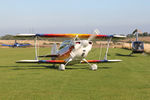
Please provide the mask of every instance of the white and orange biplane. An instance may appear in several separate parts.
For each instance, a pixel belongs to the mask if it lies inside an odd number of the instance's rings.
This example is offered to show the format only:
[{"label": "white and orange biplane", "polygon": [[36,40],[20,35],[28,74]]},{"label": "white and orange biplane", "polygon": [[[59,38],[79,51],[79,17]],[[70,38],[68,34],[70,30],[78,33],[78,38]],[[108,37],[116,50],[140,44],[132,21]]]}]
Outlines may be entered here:
[{"label": "white and orange biplane", "polygon": [[[90,64],[93,63],[100,63],[115,62],[119,62],[123,60],[107,60],[107,55],[109,47],[109,44],[112,38],[124,38],[127,36],[117,35],[100,35],[98,30],[95,30],[93,34],[19,34],[15,36],[20,37],[35,37],[35,43],[36,55],[36,59],[34,60],[20,60],[16,62],[19,63],[41,63],[56,64],[60,64],[58,69],[61,70],[65,70],[65,66],[68,65],[70,65],[82,63],[86,63],[90,65],[90,69],[93,70],[97,70],[97,68],[98,68],[96,64]],[[51,50],[51,54],[49,55],[38,56],[37,53],[37,44],[36,46],[37,37],[65,37],[74,38],[71,40],[67,40],[62,43],[59,48],[58,50],[57,47],[56,43],[54,43]],[[92,40],[96,38],[98,39],[102,39],[104,38],[108,40],[107,49],[106,51],[104,60],[86,60],[86,58],[89,52],[91,51],[93,43]],[[38,60],[38,57],[51,57],[51,60]],[[87,38],[86,40],[82,38]],[[81,40],[82,39],[84,40]]]}]

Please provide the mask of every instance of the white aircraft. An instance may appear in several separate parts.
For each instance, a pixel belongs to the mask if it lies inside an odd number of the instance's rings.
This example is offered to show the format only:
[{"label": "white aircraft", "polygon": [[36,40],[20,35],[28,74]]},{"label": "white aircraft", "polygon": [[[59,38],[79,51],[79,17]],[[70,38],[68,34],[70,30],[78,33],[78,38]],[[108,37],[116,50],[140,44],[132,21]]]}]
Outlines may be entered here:
[{"label": "white aircraft", "polygon": [[[59,70],[65,70],[65,66],[70,65],[82,63],[86,63],[91,66],[90,67],[91,70],[97,70],[97,68],[98,68],[96,64],[90,64],[93,63],[100,63],[115,62],[119,62],[123,60],[107,60],[107,55],[109,47],[109,44],[112,38],[124,38],[127,36],[115,35],[100,35],[98,30],[95,30],[93,34],[19,34],[15,36],[22,37],[35,37],[35,43],[36,55],[36,59],[34,60],[22,60],[15,62],[18,63],[41,63],[56,64],[60,64],[59,66]],[[51,54],[50,55],[38,56],[37,53],[37,37],[67,37],[74,38],[71,40],[67,40],[62,43],[59,48],[60,49],[57,49],[57,45],[54,43],[51,50]],[[97,39],[104,38],[108,39],[108,43],[106,52],[104,60],[86,60],[86,58],[89,52],[91,51],[93,43],[92,40],[95,38],[99,38]],[[38,57],[51,57],[51,60],[38,60]],[[86,40],[81,40],[81,38],[89,38]]]}]

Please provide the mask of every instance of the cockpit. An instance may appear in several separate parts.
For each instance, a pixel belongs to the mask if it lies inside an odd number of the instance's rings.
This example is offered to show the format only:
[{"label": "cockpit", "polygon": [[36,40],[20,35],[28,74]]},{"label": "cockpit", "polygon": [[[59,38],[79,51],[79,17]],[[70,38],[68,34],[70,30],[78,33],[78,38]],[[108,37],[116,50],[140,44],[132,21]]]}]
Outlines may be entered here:
[{"label": "cockpit", "polygon": [[66,40],[60,45],[59,50],[67,46],[73,42],[70,40]]}]

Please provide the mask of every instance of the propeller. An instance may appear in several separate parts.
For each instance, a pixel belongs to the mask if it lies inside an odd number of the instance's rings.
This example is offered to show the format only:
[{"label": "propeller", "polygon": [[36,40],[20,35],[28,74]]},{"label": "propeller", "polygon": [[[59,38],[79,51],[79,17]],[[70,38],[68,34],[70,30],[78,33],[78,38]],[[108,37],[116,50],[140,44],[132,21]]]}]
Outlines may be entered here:
[{"label": "propeller", "polygon": [[134,36],[136,33],[136,32],[140,34],[142,34],[142,31],[141,31],[137,29],[135,29],[132,33]]},{"label": "propeller", "polygon": [[97,29],[95,29],[93,33],[88,39],[88,41],[89,41],[93,40],[96,36],[97,35],[101,32]]},{"label": "propeller", "polygon": [[80,47],[85,47],[89,45],[89,41],[90,43],[95,37],[96,39],[96,36],[100,33],[98,29],[95,29],[93,33],[94,34],[90,34],[92,35],[86,40],[82,40],[81,45],[78,49],[82,48]]}]

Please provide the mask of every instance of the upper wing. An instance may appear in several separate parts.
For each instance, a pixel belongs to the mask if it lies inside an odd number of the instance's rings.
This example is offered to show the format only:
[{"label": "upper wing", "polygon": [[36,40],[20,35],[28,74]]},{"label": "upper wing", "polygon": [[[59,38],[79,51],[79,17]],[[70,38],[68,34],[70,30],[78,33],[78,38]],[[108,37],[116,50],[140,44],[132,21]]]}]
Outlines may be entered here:
[{"label": "upper wing", "polygon": [[32,44],[30,44],[21,44],[18,46],[28,46]]},{"label": "upper wing", "polygon": [[57,64],[63,64],[67,63],[63,60],[20,60],[15,63],[44,63]]},{"label": "upper wing", "polygon": [[13,45],[2,44],[2,46],[7,46],[12,47]]},{"label": "upper wing", "polygon": [[[77,36],[80,38],[88,38],[93,34],[18,34],[15,36],[21,37],[19,36],[24,37],[30,37],[34,36],[45,37],[66,37],[73,38]],[[127,36],[119,35],[102,35],[98,34],[100,35],[96,35],[96,38],[111,38],[109,37],[118,38],[124,38]]]},{"label": "upper wing", "polygon": [[[115,62],[121,62],[123,60],[88,60],[87,59],[88,63],[102,63]],[[81,61],[81,63],[87,63],[85,61]]]}]

